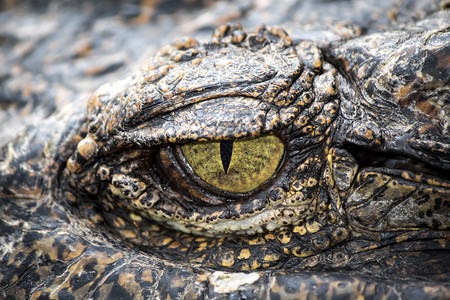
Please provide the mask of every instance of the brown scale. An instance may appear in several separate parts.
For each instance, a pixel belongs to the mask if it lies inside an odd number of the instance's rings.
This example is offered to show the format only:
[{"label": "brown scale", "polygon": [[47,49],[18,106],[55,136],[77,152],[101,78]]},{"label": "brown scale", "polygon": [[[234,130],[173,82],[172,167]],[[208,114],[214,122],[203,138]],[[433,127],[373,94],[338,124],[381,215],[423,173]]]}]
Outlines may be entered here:
[{"label": "brown scale", "polygon": [[[400,179],[395,179],[391,176],[374,172],[364,172],[358,176],[356,186],[361,186],[354,190],[347,200],[347,211],[353,225],[367,230],[380,231],[393,230],[391,231],[422,228],[448,229],[448,222],[447,218],[448,210],[436,205],[437,199],[448,199],[450,195],[448,191],[444,190],[439,190],[430,186],[418,186],[408,181]],[[375,195],[373,191],[382,189]]]},{"label": "brown scale", "polygon": [[358,164],[354,157],[346,151],[342,149],[338,149],[333,147],[333,148],[327,150],[327,167],[324,175],[325,181],[329,189],[328,189],[334,200],[334,208],[342,214],[343,212],[342,200],[346,199],[354,182],[354,179],[358,170]]}]

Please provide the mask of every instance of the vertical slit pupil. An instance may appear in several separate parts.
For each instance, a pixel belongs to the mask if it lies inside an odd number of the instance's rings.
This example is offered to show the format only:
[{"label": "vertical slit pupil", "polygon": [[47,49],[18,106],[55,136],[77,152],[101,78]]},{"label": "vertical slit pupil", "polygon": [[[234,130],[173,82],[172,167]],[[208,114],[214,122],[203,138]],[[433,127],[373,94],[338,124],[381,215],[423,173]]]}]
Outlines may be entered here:
[{"label": "vertical slit pupil", "polygon": [[221,141],[220,144],[220,154],[224,171],[225,175],[227,173],[231,160],[232,156],[233,146],[233,142],[232,140],[229,140],[225,141]]}]

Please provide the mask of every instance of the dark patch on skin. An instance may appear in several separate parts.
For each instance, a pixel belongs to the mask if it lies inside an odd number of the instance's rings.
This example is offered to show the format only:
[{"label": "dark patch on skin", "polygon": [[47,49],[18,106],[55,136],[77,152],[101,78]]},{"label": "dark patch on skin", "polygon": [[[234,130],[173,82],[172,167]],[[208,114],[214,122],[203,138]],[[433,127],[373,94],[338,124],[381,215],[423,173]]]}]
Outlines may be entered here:
[{"label": "dark patch on skin", "polygon": [[437,210],[439,210],[441,206],[442,202],[442,198],[436,198],[435,201],[434,209]]},{"label": "dark patch on skin", "polygon": [[441,227],[442,223],[440,221],[433,219],[432,222],[432,227],[436,229],[439,229]]},{"label": "dark patch on skin", "polygon": [[61,289],[58,293],[58,297],[59,299],[68,300],[76,300],[76,299],[70,292],[67,288],[63,288],[65,289]]},{"label": "dark patch on skin", "polygon": [[24,237],[24,241],[23,243],[26,248],[33,248],[33,246],[36,241],[40,241],[44,236],[40,233],[35,231],[29,231],[25,233],[23,239]]},{"label": "dark patch on skin", "polygon": [[17,234],[18,229],[16,228],[18,227],[9,226],[5,221],[1,220],[0,221],[0,234],[7,236],[11,236]]},{"label": "dark patch on skin", "polygon": [[[58,240],[58,238],[56,239],[55,240],[54,247],[57,247],[57,255],[59,259],[63,259],[62,258],[64,255],[64,251],[68,250],[67,249],[67,245],[61,244],[59,240],[57,244],[56,241]],[[62,237],[59,237],[60,240]]]},{"label": "dark patch on skin", "polygon": [[[418,205],[422,205],[427,204],[430,200],[430,195],[428,195],[426,194],[421,197],[416,199],[415,201]],[[419,195],[424,193],[423,192],[423,191],[419,191]]]},{"label": "dark patch on skin", "polygon": [[131,295],[125,287],[117,283],[115,285],[114,283],[108,296],[108,299],[115,299],[119,300],[124,299],[130,299],[134,298],[132,294]]},{"label": "dark patch on skin", "polygon": [[[187,283],[183,279],[184,276],[188,277],[185,272],[174,269],[169,268],[159,280],[159,287],[161,290],[161,298],[165,299],[169,298],[171,299],[175,299],[179,298],[184,291]],[[176,282],[173,282],[175,278]]]},{"label": "dark patch on skin", "polygon": [[75,275],[70,279],[71,289],[75,291],[79,289],[86,287],[84,286],[90,284],[98,277],[98,272],[94,269],[96,269],[97,262],[94,261],[90,262],[84,266],[82,276]]}]

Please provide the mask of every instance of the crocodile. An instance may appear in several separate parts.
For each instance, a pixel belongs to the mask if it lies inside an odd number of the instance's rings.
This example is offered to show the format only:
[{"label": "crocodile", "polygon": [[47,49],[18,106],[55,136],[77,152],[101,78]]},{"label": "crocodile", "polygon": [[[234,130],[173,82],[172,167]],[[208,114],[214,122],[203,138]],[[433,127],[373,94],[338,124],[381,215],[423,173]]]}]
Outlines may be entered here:
[{"label": "crocodile", "polygon": [[65,103],[3,145],[0,154],[0,294],[5,299],[84,298],[118,299],[129,298],[312,298],[366,297],[450,299],[449,271],[450,177],[450,52],[449,11],[444,8],[418,21],[368,33],[347,25],[337,28],[339,39],[302,39],[278,26],[260,26],[250,31],[237,24],[220,25],[208,40],[200,42],[193,38],[179,39],[146,58],[146,62],[122,80],[105,83],[87,98]]}]

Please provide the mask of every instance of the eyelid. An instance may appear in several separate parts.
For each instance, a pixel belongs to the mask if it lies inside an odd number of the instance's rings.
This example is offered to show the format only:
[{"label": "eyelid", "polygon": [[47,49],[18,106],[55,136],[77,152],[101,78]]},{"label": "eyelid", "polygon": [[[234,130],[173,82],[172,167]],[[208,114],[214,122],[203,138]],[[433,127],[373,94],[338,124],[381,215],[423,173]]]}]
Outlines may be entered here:
[{"label": "eyelid", "polygon": [[139,140],[139,146],[153,147],[157,145],[186,143],[201,140],[219,140],[235,138],[255,137],[263,132],[268,132],[272,131],[274,126],[278,126],[280,124],[265,124],[267,115],[271,108],[270,104],[262,102],[257,99],[237,96],[235,97],[220,97],[196,103],[162,115],[157,116],[146,121],[138,126],[130,128],[124,127],[125,130],[116,132],[118,140],[129,141]]}]

